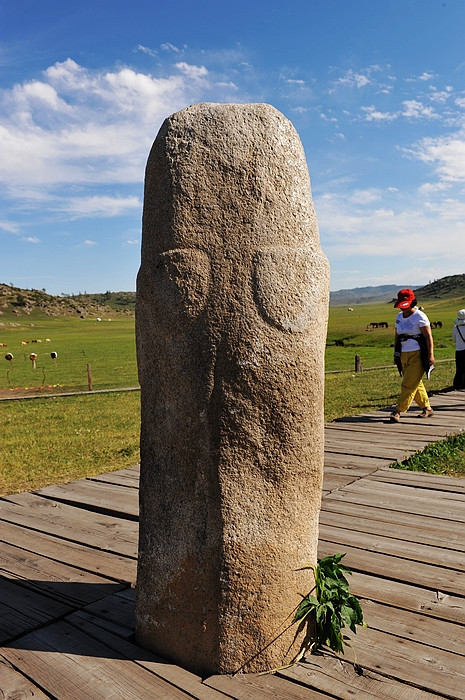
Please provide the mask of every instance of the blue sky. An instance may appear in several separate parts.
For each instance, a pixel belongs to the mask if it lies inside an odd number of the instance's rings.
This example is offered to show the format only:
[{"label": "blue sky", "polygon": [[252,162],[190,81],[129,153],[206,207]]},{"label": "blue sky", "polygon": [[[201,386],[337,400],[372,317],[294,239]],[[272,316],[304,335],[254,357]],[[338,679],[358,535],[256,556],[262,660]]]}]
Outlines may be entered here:
[{"label": "blue sky", "polygon": [[231,1],[81,0],[80,4],[51,0],[16,0],[0,6],[0,282],[46,290],[51,294],[133,290],[139,265],[144,167],[152,143],[165,116],[196,102],[268,102],[292,121],[302,140],[307,157],[322,246],[331,264],[331,290],[385,284],[418,286],[446,275],[465,273],[465,0],[237,0]]}]

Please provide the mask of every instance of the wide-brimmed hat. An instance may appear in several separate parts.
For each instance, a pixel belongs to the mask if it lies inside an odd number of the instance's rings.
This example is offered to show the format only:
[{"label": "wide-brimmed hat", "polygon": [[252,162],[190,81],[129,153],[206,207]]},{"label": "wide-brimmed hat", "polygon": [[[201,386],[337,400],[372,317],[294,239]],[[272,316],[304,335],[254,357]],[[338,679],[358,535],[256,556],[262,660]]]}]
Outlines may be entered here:
[{"label": "wide-brimmed hat", "polygon": [[457,318],[454,323],[457,325],[465,325],[465,309],[462,309],[458,311]]},{"label": "wide-brimmed hat", "polygon": [[411,289],[407,288],[399,291],[397,296],[397,300],[393,307],[397,308],[404,309],[410,308],[411,304],[415,299],[415,293]]}]

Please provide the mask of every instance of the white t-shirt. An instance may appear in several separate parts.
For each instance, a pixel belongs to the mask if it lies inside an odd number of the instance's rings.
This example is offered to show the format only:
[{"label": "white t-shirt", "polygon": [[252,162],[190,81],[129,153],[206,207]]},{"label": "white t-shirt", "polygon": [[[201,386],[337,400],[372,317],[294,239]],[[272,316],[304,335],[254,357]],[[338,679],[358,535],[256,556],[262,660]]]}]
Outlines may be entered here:
[{"label": "white t-shirt", "polygon": [[[458,329],[456,325],[454,325],[452,331],[452,335],[453,339],[456,344],[456,350],[458,351],[465,350],[465,341],[462,339],[465,338],[465,325],[460,325],[460,333],[459,333]],[[460,334],[461,334],[464,338],[461,338]]]},{"label": "white t-shirt", "polygon": [[[413,314],[408,317],[404,317],[402,311],[398,313],[395,321],[397,334],[418,335],[421,333],[420,328],[425,327],[430,325],[429,320],[425,313],[415,307]],[[401,350],[404,352],[408,352],[420,349],[419,343],[412,338],[410,338],[403,342],[402,343]]]}]

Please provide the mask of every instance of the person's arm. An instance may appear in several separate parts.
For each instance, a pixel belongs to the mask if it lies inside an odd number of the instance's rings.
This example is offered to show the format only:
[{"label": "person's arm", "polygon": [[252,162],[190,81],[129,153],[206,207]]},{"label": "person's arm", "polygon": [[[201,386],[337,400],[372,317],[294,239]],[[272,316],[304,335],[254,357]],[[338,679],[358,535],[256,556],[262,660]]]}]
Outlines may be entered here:
[{"label": "person's arm", "polygon": [[434,345],[433,338],[430,325],[420,327],[421,332],[426,339],[430,365],[435,365],[434,352]]},{"label": "person's arm", "polygon": [[394,345],[394,351],[393,362],[397,367],[400,375],[402,376],[403,372],[402,368],[401,355],[401,351],[398,333],[396,328],[395,334]]}]

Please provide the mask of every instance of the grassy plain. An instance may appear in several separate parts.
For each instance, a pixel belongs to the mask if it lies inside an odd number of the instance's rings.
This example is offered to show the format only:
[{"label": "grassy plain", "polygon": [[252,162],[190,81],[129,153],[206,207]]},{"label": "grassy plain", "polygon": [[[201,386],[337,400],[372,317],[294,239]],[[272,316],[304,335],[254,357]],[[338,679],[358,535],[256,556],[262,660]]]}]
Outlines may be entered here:
[{"label": "grassy plain", "polygon": [[[9,362],[1,358],[0,392],[8,391],[17,393],[30,392],[33,388],[48,394],[47,390],[72,391],[88,390],[87,364],[90,365],[94,389],[138,386],[134,337],[134,316],[115,315],[110,319],[81,318],[49,317],[35,312],[29,316],[15,316],[9,319],[1,317],[0,341],[7,343],[4,354],[13,353],[13,360]],[[29,357],[31,353],[37,354],[35,370]],[[56,360],[52,359],[51,353],[57,353]]]},{"label": "grassy plain", "polygon": [[[48,484],[67,481],[136,464],[139,459],[138,449],[140,414],[138,391],[53,398],[49,394],[58,392],[85,391],[87,387],[87,364],[91,366],[94,389],[133,387],[138,385],[135,352],[133,317],[115,314],[110,319],[48,317],[34,311],[30,316],[2,315],[0,319],[0,341],[8,344],[0,358],[0,397],[39,394],[43,398],[0,402],[1,449],[0,458],[0,494],[35,489]],[[329,420],[391,405],[398,395],[400,380],[392,361],[395,311],[391,304],[377,304],[354,306],[354,311],[348,311],[347,307],[331,307],[326,354],[325,418]],[[454,369],[454,348],[451,336],[451,327],[463,300],[451,300],[424,305],[431,321],[441,320],[444,327],[433,331],[438,364],[426,386],[431,393],[451,385]],[[355,354],[360,355],[365,370],[361,373],[353,372]],[[388,329],[367,330],[369,323],[388,322]],[[31,351],[37,354],[35,370],[29,357]],[[22,341],[35,339],[43,342],[22,345]],[[10,363],[3,357],[9,352],[15,356]],[[335,345],[335,340],[342,340],[345,346]],[[49,355],[57,352],[56,362]],[[387,369],[371,369],[381,365]]]}]

